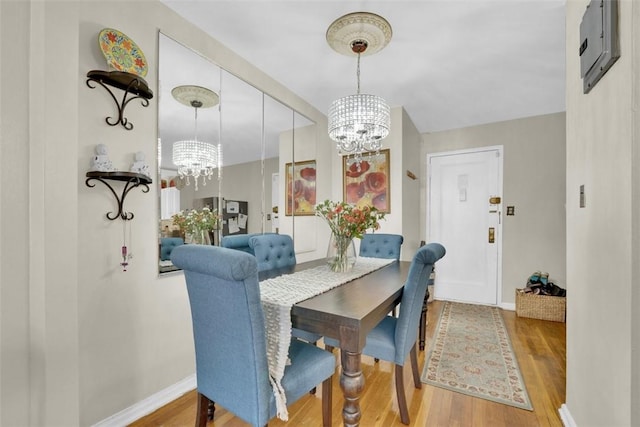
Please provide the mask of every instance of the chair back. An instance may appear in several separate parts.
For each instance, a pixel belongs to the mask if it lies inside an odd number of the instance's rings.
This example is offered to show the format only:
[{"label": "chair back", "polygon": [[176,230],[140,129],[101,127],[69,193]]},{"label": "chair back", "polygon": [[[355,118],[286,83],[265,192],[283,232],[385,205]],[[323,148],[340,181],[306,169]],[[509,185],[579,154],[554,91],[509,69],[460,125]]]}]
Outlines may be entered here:
[{"label": "chair back", "polygon": [[256,257],[259,271],[269,270],[296,265],[296,257],[293,242],[291,237],[287,235],[276,234],[255,235],[249,239],[249,245]]},{"label": "chair back", "polygon": [[374,234],[364,234],[360,246],[359,255],[365,257],[384,258],[400,260],[401,246],[403,242],[403,235],[395,234],[372,233]]},{"label": "chair back", "polygon": [[264,426],[269,421],[270,399],[273,395],[268,376],[268,365],[266,351],[265,324],[260,298],[256,258],[245,252],[213,246],[197,245],[183,245],[174,249],[171,256],[173,264],[184,271],[192,315],[196,362],[197,387],[199,392],[253,425]]},{"label": "chair back", "polygon": [[163,261],[170,260],[170,257],[173,250],[176,247],[184,244],[183,238],[178,237],[161,237],[160,259]]},{"label": "chair back", "polygon": [[253,250],[249,246],[249,239],[257,234],[242,234],[223,236],[221,240],[221,246],[232,249],[243,251],[249,253],[253,255]]},{"label": "chair back", "polygon": [[400,307],[395,333],[395,344],[396,350],[395,363],[399,365],[403,365],[407,355],[416,342],[418,327],[428,283],[430,275],[436,262],[446,254],[445,248],[440,243],[429,243],[419,249],[413,258],[404,287]]}]

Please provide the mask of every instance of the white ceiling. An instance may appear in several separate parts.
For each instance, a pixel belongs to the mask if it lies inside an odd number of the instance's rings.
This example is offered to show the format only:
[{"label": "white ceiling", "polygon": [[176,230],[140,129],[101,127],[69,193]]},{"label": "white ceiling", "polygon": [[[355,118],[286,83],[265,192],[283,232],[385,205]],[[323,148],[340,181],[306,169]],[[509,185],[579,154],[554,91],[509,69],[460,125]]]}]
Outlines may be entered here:
[{"label": "white ceiling", "polygon": [[386,18],[392,26],[393,38],[385,49],[374,55],[363,57],[361,65],[361,92],[380,95],[392,106],[403,106],[420,132],[431,132],[563,111],[565,107],[565,0],[486,0],[340,1],[291,0],[287,1],[160,0],[165,4],[325,113],[333,100],[356,92],[356,59],[338,54],[327,45],[325,38],[327,27],[337,18],[347,13],[361,11],[373,12]]}]

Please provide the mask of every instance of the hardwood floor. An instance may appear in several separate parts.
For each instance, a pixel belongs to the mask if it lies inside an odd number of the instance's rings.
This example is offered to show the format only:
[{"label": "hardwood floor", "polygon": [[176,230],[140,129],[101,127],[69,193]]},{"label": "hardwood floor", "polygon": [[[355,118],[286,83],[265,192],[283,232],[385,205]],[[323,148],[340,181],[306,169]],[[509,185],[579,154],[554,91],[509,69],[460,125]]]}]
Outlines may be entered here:
[{"label": "hardwood floor", "polygon": [[[517,317],[513,311],[503,311],[503,317],[510,336],[534,411],[529,411],[468,396],[424,384],[420,390],[414,389],[409,363],[404,369],[407,400],[412,426],[485,426],[489,427],[510,426],[563,426],[557,410],[565,401],[566,351],[565,324]],[[374,363],[374,359],[364,356],[362,366],[365,377],[365,389],[360,402],[362,412],[361,427],[401,427],[395,395],[392,364],[385,362]],[[131,427],[154,426],[194,426],[196,410],[196,392],[192,391],[145,417],[133,423]],[[321,393],[319,387],[316,396],[308,395],[289,407],[289,422],[285,423],[276,418],[270,421],[269,426],[298,426],[321,427]],[[223,408],[217,407],[213,422],[209,422],[208,426],[225,427],[248,426]],[[341,426],[342,393],[339,384],[339,376],[335,375],[333,383],[333,426]],[[437,324],[441,306],[440,300],[429,303],[427,337],[431,337]],[[424,366],[425,352],[418,352],[420,370]]]}]

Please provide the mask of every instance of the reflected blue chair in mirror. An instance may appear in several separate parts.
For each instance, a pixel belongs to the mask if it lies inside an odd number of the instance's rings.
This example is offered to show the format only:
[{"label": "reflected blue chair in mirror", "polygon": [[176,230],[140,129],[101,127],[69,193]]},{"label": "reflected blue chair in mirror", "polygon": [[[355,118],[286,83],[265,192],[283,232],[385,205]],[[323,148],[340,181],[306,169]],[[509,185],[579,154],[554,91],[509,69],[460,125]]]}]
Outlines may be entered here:
[{"label": "reflected blue chair in mirror", "polygon": [[[269,270],[293,266],[296,266],[296,260],[294,246],[292,238],[288,235],[280,234],[264,234],[262,235],[255,235],[249,239],[249,246],[253,252],[257,260],[259,271]],[[295,328],[291,331],[293,336],[315,344],[321,337],[321,336]]]},{"label": "reflected blue chair in mirror", "polygon": [[[276,413],[276,404],[269,377],[266,347],[265,320],[260,298],[257,263],[255,257],[244,252],[215,246],[193,245],[183,245],[174,249],[171,257],[173,263],[184,271],[191,311],[195,349],[198,402],[196,425],[204,427],[207,422],[207,411],[211,402],[215,402],[252,425],[258,427],[265,426]],[[331,426],[331,389],[332,377],[335,370],[335,355],[320,348],[293,338],[289,350],[290,364],[286,366],[282,383],[288,404],[293,403],[322,382],[322,414],[324,426]]]},{"label": "reflected blue chair in mirror", "polygon": [[[366,344],[361,353],[375,358],[395,363],[395,382],[398,405],[402,423],[408,425],[410,421],[404,389],[403,372],[403,366],[409,354],[415,388],[421,388],[420,375],[418,368],[416,345],[417,339],[418,325],[421,315],[430,275],[436,262],[445,255],[445,249],[440,243],[430,243],[418,249],[413,258],[403,290],[398,317],[387,316],[369,332],[366,338]],[[340,344],[336,340],[325,337],[325,347],[331,351]]]},{"label": "reflected blue chair in mirror", "polygon": [[255,235],[249,238],[248,244],[251,250],[256,257],[259,271],[269,270],[296,265],[296,259],[293,241],[289,235],[279,234],[264,234],[262,235]]},{"label": "reflected blue chair in mirror", "polygon": [[263,235],[259,233],[252,233],[250,234],[240,234],[223,236],[221,240],[221,246],[232,249],[243,251],[254,255],[253,249],[249,245],[249,239],[254,236]]},{"label": "reflected blue chair in mirror", "polygon": [[176,247],[184,244],[183,239],[178,237],[163,237],[160,241],[160,258],[163,262],[171,259],[170,257],[173,250]]}]

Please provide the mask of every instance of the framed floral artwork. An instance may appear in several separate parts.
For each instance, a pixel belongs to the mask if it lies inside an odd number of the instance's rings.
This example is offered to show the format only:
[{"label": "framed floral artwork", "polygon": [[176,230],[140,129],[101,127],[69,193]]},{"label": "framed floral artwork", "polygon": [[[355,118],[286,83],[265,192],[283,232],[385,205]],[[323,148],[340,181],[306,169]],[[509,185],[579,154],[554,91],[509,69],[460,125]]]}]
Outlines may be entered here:
[{"label": "framed floral artwork", "polygon": [[389,148],[378,152],[363,154],[361,163],[358,165],[353,157],[347,156],[343,156],[343,198],[345,202],[361,207],[366,206],[372,206],[386,213],[390,213],[390,189],[389,180],[390,158]]},{"label": "framed floral artwork", "polygon": [[285,167],[286,171],[286,182],[285,186],[286,190],[286,205],[285,216],[297,215],[315,215],[314,209],[316,201],[316,160],[305,161],[292,163],[286,163]]}]

